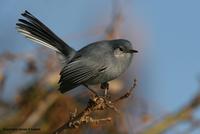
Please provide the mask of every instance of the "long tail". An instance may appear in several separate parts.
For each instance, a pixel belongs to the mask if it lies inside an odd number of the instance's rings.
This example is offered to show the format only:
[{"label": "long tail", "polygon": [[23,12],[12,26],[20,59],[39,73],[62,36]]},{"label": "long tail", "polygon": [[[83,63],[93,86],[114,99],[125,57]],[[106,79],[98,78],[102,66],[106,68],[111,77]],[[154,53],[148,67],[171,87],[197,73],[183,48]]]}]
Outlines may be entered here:
[{"label": "long tail", "polygon": [[27,11],[21,14],[21,15],[27,19],[21,19],[17,20],[20,22],[16,23],[17,27],[17,31],[24,35],[27,38],[35,42],[52,49],[61,54],[67,57],[72,53],[76,51],[75,50],[69,46],[62,40],[56,35],[46,26],[34,16],[30,13]]}]

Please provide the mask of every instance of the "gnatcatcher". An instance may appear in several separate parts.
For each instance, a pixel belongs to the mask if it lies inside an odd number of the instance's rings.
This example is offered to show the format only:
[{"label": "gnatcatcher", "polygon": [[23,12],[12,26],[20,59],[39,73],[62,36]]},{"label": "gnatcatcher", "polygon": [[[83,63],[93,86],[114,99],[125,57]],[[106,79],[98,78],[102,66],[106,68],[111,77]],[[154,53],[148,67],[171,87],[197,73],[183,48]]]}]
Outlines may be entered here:
[{"label": "gnatcatcher", "polygon": [[101,84],[102,89],[108,88],[108,81],[112,80],[116,78],[122,74],[128,67],[131,62],[133,55],[133,53],[137,53],[137,51],[132,49],[132,44],[127,40],[123,39],[109,40],[105,40],[92,43],[84,47],[77,51],[72,48],[68,45],[56,35],[46,26],[33,15],[27,11],[21,14],[21,15],[27,19],[19,19],[19,23],[16,23],[17,27],[17,31],[24,35],[27,38],[35,42],[54,50],[59,54],[62,59],[62,63],[63,67],[60,73],[60,77],[59,84],[60,82],[59,92],[63,93],[72,89],[80,85],[84,85],[88,87],[88,85],[92,85]]}]

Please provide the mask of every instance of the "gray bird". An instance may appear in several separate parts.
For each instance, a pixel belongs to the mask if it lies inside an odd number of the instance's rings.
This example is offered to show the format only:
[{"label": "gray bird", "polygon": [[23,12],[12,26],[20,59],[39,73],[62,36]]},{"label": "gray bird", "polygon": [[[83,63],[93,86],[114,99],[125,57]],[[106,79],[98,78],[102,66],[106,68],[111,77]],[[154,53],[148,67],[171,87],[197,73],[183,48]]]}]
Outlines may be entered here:
[{"label": "gray bird", "polygon": [[56,51],[60,56],[62,60],[63,69],[60,73],[60,78],[59,82],[60,84],[59,91],[62,93],[66,92],[80,85],[84,85],[88,88],[88,85],[92,85],[101,84],[101,88],[108,88],[108,81],[112,80],[120,76],[128,67],[131,62],[133,55],[133,53],[137,53],[137,51],[132,49],[131,43],[127,40],[123,39],[109,40],[105,40],[92,43],[84,47],[77,51],[72,48],[68,45],[56,35],[46,26],[33,15],[27,11],[23,12],[25,13],[20,14],[27,19],[19,19],[17,25],[17,31],[24,35],[27,38],[35,42],[52,49]]}]

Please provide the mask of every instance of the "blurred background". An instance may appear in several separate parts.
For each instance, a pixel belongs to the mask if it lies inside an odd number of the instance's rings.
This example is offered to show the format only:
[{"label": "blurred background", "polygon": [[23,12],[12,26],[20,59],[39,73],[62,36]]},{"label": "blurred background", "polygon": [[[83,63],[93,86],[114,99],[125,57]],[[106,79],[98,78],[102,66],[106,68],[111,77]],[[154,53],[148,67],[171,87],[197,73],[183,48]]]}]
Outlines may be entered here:
[{"label": "blurred background", "polygon": [[67,130],[62,133],[75,133],[80,134],[84,133],[111,134],[158,134],[162,133],[167,134],[200,134],[200,93],[199,86],[200,78],[199,74],[200,70],[199,54],[200,46],[200,24],[199,9],[200,2],[196,0],[191,1],[185,0],[170,0],[166,1],[152,0],[109,0],[93,1],[87,0],[81,1],[67,0],[51,1],[43,0],[39,1],[13,0],[2,0],[0,3],[0,64],[0,133],[27,133],[27,131],[9,131],[4,128],[40,128],[36,131],[31,131],[28,133],[36,133],[49,134],[68,120],[70,111],[71,113],[77,108],[79,113],[85,107],[89,98],[90,94],[83,86],[61,95],[57,90],[58,86],[57,82],[59,78],[60,65],[56,55],[53,51],[31,42],[16,32],[15,24],[23,11],[27,10],[37,17],[60,37],[71,46],[77,50],[86,45],[92,42],[100,40],[122,38],[130,40],[134,48],[140,52],[135,56],[129,69],[118,79],[111,82],[111,87],[110,92],[113,98],[117,97],[126,92],[126,89],[130,88],[135,78],[137,79],[137,86],[132,95],[117,106],[121,112],[120,115],[109,110],[97,115],[102,117],[107,116],[111,116],[114,120],[110,123],[98,124],[96,125],[92,124],[73,130]]}]

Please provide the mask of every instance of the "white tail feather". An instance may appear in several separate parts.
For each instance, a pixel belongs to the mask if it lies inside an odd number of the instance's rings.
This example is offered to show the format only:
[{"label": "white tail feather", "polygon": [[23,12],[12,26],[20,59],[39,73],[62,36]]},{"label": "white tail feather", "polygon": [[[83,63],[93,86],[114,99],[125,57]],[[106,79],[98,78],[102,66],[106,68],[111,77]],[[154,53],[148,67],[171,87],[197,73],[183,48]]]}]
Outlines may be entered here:
[{"label": "white tail feather", "polygon": [[53,50],[59,53],[61,52],[58,50],[58,49],[47,43],[42,40],[39,39],[33,35],[29,32],[18,27],[17,28],[18,33],[19,32],[27,38],[31,40],[36,43],[38,43]]}]

